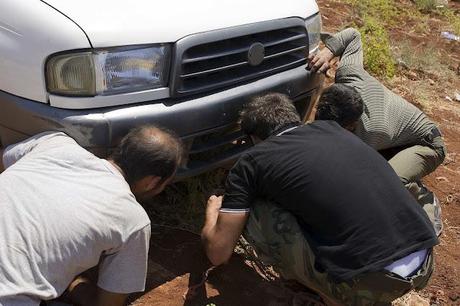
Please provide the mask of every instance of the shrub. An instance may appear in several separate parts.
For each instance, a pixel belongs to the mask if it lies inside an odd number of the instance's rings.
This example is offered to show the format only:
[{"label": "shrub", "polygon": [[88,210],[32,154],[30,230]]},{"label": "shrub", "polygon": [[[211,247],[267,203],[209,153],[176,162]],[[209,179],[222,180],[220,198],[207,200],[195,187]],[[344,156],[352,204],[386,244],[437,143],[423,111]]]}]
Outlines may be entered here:
[{"label": "shrub", "polygon": [[414,0],[415,4],[418,9],[423,12],[430,12],[434,11],[437,7],[437,1],[435,0]]},{"label": "shrub", "polygon": [[157,225],[163,225],[181,228],[198,233],[202,226],[203,218],[206,206],[207,198],[215,190],[223,187],[226,176],[226,171],[222,169],[218,169],[211,172],[205,173],[199,176],[190,178],[167,187],[163,193],[153,199],[145,205],[147,211],[153,223]]},{"label": "shrub", "polygon": [[396,6],[393,0],[347,0],[347,2],[351,4],[357,11],[358,15],[364,18],[367,16],[377,18],[380,22],[388,24],[392,24],[394,22],[394,18],[397,12],[396,10]]},{"label": "shrub", "polygon": [[457,14],[451,9],[443,9],[445,10],[441,10],[441,14],[445,16],[450,24],[452,28],[452,30],[456,35],[460,35],[460,16]]},{"label": "shrub", "polygon": [[347,0],[354,8],[356,13],[362,21],[359,27],[362,37],[364,52],[364,63],[367,70],[372,74],[380,77],[389,78],[393,77],[395,73],[395,62],[390,49],[390,40],[384,25],[391,25],[396,19],[396,15],[395,4],[393,0]]},{"label": "shrub", "polygon": [[395,63],[390,46],[390,42],[388,34],[384,26],[373,17],[368,16],[364,18],[364,25],[359,29],[362,35],[363,46],[364,50],[364,65],[369,72],[380,77],[390,78],[395,75]]}]

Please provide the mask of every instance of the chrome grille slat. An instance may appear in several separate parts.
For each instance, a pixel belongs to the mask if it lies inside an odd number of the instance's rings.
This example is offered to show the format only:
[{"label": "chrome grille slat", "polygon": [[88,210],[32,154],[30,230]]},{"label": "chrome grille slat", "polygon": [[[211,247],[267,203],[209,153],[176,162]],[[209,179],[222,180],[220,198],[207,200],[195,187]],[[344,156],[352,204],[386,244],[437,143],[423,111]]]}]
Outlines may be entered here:
[{"label": "chrome grille slat", "polygon": [[307,48],[305,47],[307,46],[302,46],[300,47],[299,47],[291,49],[270,55],[264,57],[265,60],[268,59],[280,56],[294,52],[299,51]]},{"label": "chrome grille slat", "polygon": [[[225,29],[209,33],[196,34],[193,38],[184,40],[179,49],[172,91],[172,96],[180,96],[200,93],[255,80],[289,69],[305,64],[308,53],[308,37],[303,20],[294,18],[288,21],[284,20],[261,23],[261,26],[254,27],[250,25],[229,30]],[[250,59],[248,54],[251,46],[254,46],[251,51],[256,50],[255,56]],[[262,24],[269,24],[268,28]]]},{"label": "chrome grille slat", "polygon": [[208,74],[221,71],[224,70],[226,70],[244,65],[248,64],[246,63],[248,62],[241,62],[239,63],[238,63],[221,67],[207,70],[193,73],[181,75],[182,78],[187,78],[201,75]]},{"label": "chrome grille slat", "polygon": [[306,34],[301,34],[288,38],[276,41],[269,43],[264,44],[266,48],[267,47],[270,47],[274,45],[280,44],[297,40],[304,38],[305,38],[306,40],[307,36]]},{"label": "chrome grille slat", "polygon": [[182,61],[183,64],[186,64],[201,61],[209,60],[217,58],[226,56],[240,53],[245,52],[247,52],[249,48],[249,46],[247,47],[239,48],[234,50],[223,52],[211,55],[204,56],[191,58],[187,58]]}]

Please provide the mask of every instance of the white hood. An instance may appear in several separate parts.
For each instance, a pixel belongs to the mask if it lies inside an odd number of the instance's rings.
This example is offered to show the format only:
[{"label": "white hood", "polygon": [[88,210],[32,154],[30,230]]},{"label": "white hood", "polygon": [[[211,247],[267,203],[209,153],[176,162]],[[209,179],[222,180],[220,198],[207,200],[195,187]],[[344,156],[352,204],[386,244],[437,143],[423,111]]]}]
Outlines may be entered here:
[{"label": "white hood", "polygon": [[133,1],[121,0],[46,0],[45,2],[52,6],[67,16],[80,26],[86,34],[94,47],[104,47],[137,44],[168,42],[173,42],[190,34],[263,21],[296,16],[305,18],[318,12],[318,7],[315,1],[311,0],[167,0],[137,0]]}]

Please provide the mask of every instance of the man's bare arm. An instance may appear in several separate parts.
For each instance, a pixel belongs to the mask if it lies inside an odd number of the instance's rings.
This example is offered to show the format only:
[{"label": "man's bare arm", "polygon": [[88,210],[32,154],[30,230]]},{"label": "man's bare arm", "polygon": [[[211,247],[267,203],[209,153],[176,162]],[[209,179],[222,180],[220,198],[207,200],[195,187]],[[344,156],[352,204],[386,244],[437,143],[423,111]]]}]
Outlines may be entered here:
[{"label": "man's bare arm", "polygon": [[201,236],[207,256],[214,266],[220,265],[228,261],[231,256],[248,218],[248,213],[223,213],[219,212],[222,202],[222,197],[211,196],[208,201],[205,224],[203,228]]}]

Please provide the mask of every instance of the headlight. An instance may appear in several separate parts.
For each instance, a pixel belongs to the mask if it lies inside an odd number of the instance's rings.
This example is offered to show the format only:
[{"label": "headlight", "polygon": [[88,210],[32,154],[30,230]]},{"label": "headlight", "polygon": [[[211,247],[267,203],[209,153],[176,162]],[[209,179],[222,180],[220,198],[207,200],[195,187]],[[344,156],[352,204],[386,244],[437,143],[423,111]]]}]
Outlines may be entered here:
[{"label": "headlight", "polygon": [[308,18],[305,22],[308,34],[309,40],[309,53],[313,52],[314,51],[318,48],[320,41],[321,27],[322,27],[320,14],[315,15],[315,16]]},{"label": "headlight", "polygon": [[72,96],[87,96],[106,95],[147,90],[166,86],[169,67],[169,46],[139,46],[135,47],[129,47],[61,54],[53,56],[46,63],[46,78],[48,91],[54,94]]}]

